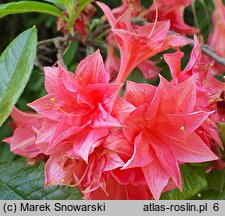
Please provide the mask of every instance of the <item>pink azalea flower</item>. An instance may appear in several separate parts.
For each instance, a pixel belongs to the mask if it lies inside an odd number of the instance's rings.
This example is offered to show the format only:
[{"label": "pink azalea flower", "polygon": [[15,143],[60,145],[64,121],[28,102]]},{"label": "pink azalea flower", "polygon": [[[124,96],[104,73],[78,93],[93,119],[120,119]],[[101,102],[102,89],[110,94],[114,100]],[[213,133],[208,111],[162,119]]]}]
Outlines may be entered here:
[{"label": "pink azalea flower", "polygon": [[[215,9],[213,13],[212,14],[212,19],[213,27],[212,31],[209,36],[208,40],[208,44],[215,50],[218,55],[225,58],[225,48],[224,44],[225,30],[225,7],[222,1],[223,0],[216,0],[214,1],[215,7]],[[215,63],[215,66],[218,71],[219,69],[219,72],[224,72],[225,70],[224,66],[218,65],[220,64]]]},{"label": "pink azalea flower", "polygon": [[10,146],[11,151],[16,154],[23,156],[23,157],[32,158],[38,157],[42,152],[40,150],[36,145],[36,138],[38,130],[40,129],[44,120],[44,118],[38,114],[19,111],[18,109],[14,108],[11,114],[12,119],[13,117],[13,122],[12,127],[14,130],[14,132],[12,136],[3,140],[5,142],[9,144]]},{"label": "pink azalea flower", "polygon": [[105,4],[98,2],[98,4],[102,9],[106,15],[110,24],[112,28],[112,31],[115,35],[115,39],[117,42],[120,50],[121,58],[120,70],[117,77],[116,82],[119,83],[123,83],[127,78],[131,71],[138,65],[145,60],[169,48],[176,48],[180,46],[187,45],[188,41],[182,37],[177,35],[168,35],[169,28],[170,26],[169,22],[160,22],[152,23],[141,26],[131,25],[131,10],[127,11],[127,13],[120,17],[116,20],[111,11]]},{"label": "pink azalea flower", "polygon": [[[224,91],[225,85],[214,77],[209,72],[211,65],[207,62],[202,61],[201,51],[199,41],[195,35],[195,44],[193,49],[191,53],[190,60],[187,65],[183,71],[181,71],[181,60],[184,54],[180,51],[175,53],[165,54],[164,57],[166,61],[170,68],[171,74],[173,79],[172,81],[174,85],[175,85],[187,79],[193,75],[195,77],[196,85],[196,103],[195,107],[196,110],[203,109],[206,111],[215,111],[217,102],[220,98],[220,94]],[[210,146],[213,139],[222,149],[223,147],[218,130],[215,123],[219,120],[214,116],[218,114],[213,114],[204,122],[198,130],[199,130],[198,134],[203,138],[206,143]]]},{"label": "pink azalea flower", "polygon": [[127,89],[125,93],[125,99],[137,108],[124,120],[124,126],[123,130],[126,137],[133,145],[133,154],[122,169],[140,167],[142,170],[149,188],[154,198],[158,199],[161,193],[171,178],[176,185],[180,190],[182,186],[179,163],[188,163],[209,161],[218,159],[208,147],[195,132],[195,131],[205,120],[212,112],[198,111],[195,110],[196,96],[196,91],[195,80],[191,77],[175,86],[160,76],[160,83],[158,88],[147,84],[138,84],[130,82],[127,83]]},{"label": "pink azalea flower", "polygon": [[46,154],[50,154],[57,151],[60,147],[60,143],[73,136],[73,149],[74,155],[82,157],[86,162],[88,159],[88,155],[92,152],[94,148],[98,146],[98,141],[106,136],[110,127],[116,127],[121,126],[121,123],[115,118],[111,114],[120,89],[120,85],[114,84],[109,84],[109,75],[106,71],[99,51],[96,51],[95,53],[87,57],[77,66],[76,74],[68,72],[59,65],[58,67],[49,67],[45,68],[45,86],[48,93],[47,95],[29,104],[30,106],[47,119],[44,124],[38,135],[39,144],[47,145]]},{"label": "pink azalea flower", "polygon": [[[156,2],[158,13],[158,20],[162,21],[166,21],[169,20],[171,24],[171,30],[181,34],[185,34],[192,35],[199,32],[199,30],[186,24],[183,17],[184,9],[190,5],[193,1],[194,0],[174,0],[170,1],[164,0],[156,0]],[[155,19],[156,8],[154,4],[149,8],[149,11],[147,15],[147,19],[151,21]]]}]

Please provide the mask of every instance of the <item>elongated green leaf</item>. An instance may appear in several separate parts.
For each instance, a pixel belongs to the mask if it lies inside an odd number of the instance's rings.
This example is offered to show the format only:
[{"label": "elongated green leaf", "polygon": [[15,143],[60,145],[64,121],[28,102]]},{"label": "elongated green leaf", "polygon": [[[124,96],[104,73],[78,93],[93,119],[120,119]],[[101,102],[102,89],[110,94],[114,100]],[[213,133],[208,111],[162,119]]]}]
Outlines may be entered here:
[{"label": "elongated green leaf", "polygon": [[166,200],[178,200],[189,199],[205,188],[207,186],[207,182],[205,174],[204,167],[197,167],[190,165],[184,165],[181,167],[182,179],[182,184],[183,182],[182,188],[182,192],[181,192],[177,189],[164,193],[161,197],[161,199]]},{"label": "elongated green leaf", "polygon": [[21,1],[19,2],[14,2],[6,4],[0,4],[0,18],[6,16],[6,15],[22,13],[31,12],[37,12],[46,13],[59,17],[66,19],[62,11],[59,10],[59,9],[52,5],[47,3],[32,1]]},{"label": "elongated green leaf", "polygon": [[18,200],[24,199],[26,200],[30,199],[37,200],[46,199],[46,200],[50,199],[54,200],[75,199],[81,199],[81,196],[78,190],[75,188],[60,186],[52,186],[44,189],[44,168],[42,163],[38,163],[37,165],[33,167],[28,165],[25,160],[19,160],[6,163],[0,163],[0,200],[11,200],[9,199]]},{"label": "elongated green leaf", "polygon": [[[55,4],[60,4],[64,5],[68,4],[69,0],[45,0],[43,1],[49,2]],[[74,2],[75,4],[75,1]]]},{"label": "elongated green leaf", "polygon": [[77,51],[78,46],[78,42],[77,41],[73,41],[73,43],[72,41],[68,49],[64,55],[63,58],[65,63],[68,67],[72,64],[74,64],[75,60],[75,55]]},{"label": "elongated green leaf", "polygon": [[27,83],[33,67],[35,59],[36,54],[37,36],[37,31],[35,27],[34,27],[25,31],[18,36],[13,40],[0,57],[0,127],[8,116],[11,110],[19,98],[23,90]]},{"label": "elongated green leaf", "polygon": [[225,169],[221,170],[222,171],[218,171],[214,169],[212,171],[207,174],[208,186],[209,188],[217,191],[222,192],[223,188],[225,184]]}]

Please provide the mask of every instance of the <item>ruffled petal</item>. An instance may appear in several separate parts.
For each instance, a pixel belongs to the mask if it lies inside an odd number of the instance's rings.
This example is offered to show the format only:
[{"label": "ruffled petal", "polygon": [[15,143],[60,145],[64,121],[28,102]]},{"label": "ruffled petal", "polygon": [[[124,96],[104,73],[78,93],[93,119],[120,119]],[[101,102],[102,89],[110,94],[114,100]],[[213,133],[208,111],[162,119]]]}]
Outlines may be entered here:
[{"label": "ruffled petal", "polygon": [[109,74],[106,70],[99,50],[96,51],[96,52],[91,55],[87,56],[85,59],[81,61],[77,67],[76,72],[77,80],[80,86],[85,87],[91,84],[98,83],[108,83],[110,77]]},{"label": "ruffled petal", "polygon": [[192,133],[187,136],[186,140],[182,141],[179,141],[171,139],[171,141],[176,159],[181,162],[196,163],[201,162],[205,162],[219,159],[199,137],[197,134],[193,133]]}]

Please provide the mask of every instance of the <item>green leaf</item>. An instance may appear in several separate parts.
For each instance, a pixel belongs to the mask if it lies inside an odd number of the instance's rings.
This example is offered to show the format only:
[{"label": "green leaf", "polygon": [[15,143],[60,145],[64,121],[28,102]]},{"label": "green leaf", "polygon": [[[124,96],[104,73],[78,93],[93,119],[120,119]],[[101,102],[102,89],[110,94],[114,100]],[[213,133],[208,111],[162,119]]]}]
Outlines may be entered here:
[{"label": "green leaf", "polygon": [[211,189],[209,189],[207,190],[202,191],[197,195],[196,195],[190,199],[194,200],[218,200],[219,194],[219,192]]},{"label": "green leaf", "polygon": [[[43,1],[49,2],[55,4],[60,4],[64,5],[68,4],[69,0],[45,0]],[[74,2],[75,4],[75,1]]]},{"label": "green leaf", "polygon": [[137,83],[147,83],[147,81],[144,76],[142,72],[137,68],[135,68],[130,74],[128,78],[128,80],[130,80]]},{"label": "green leaf", "polygon": [[162,194],[161,199],[164,200],[180,200],[189,199],[198,193],[202,190],[207,186],[207,182],[205,174],[205,169],[204,167],[200,167],[189,165],[184,165],[181,167],[182,179],[182,184],[183,182],[182,188],[182,192],[181,192],[177,189]]},{"label": "green leaf", "polygon": [[225,169],[221,170],[222,171],[218,171],[214,169],[212,171],[207,174],[208,186],[211,189],[221,192],[225,184]]},{"label": "green leaf", "polygon": [[217,198],[217,199],[221,200],[225,200],[225,185],[222,190],[219,194]]},{"label": "green leaf", "polygon": [[77,51],[78,46],[78,42],[76,41],[72,41],[74,42],[71,42],[69,47],[67,51],[66,52],[63,57],[64,61],[64,62],[68,67],[75,63],[75,55]]},{"label": "green leaf", "polygon": [[11,131],[10,127],[8,123],[7,123],[3,124],[3,125],[0,130],[0,162],[10,161],[14,159],[17,156],[13,154],[10,150],[9,145],[1,141],[5,138],[10,136],[11,135]]},{"label": "green leaf", "polygon": [[36,12],[47,13],[53,15],[57,17],[61,17],[64,19],[66,19],[62,11],[59,10],[59,9],[52,5],[51,4],[33,1],[21,1],[19,2],[14,2],[6,4],[0,4],[0,18],[12,14],[24,13],[29,12]]},{"label": "green leaf", "polygon": [[1,76],[0,83],[0,127],[10,113],[13,107],[19,98],[25,87],[27,83],[31,73],[34,63],[36,54],[37,38],[37,29],[34,27],[25,31],[15,38],[6,49],[0,57],[0,78]]},{"label": "green leaf", "polygon": [[50,200],[54,200],[77,199],[82,199],[78,189],[69,187],[61,186],[53,186],[44,188],[44,170],[43,163],[39,163],[35,166],[28,166],[25,160],[17,160],[10,162],[4,163],[0,163],[0,200],[29,200],[27,199],[34,200],[44,200],[42,199]]}]

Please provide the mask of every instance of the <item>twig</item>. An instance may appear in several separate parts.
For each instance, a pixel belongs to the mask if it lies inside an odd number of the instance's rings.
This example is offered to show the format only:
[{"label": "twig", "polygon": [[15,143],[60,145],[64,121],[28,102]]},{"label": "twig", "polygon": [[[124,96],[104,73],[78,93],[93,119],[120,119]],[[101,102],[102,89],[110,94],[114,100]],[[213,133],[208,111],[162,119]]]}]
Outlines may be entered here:
[{"label": "twig", "polygon": [[96,38],[97,37],[107,30],[111,29],[110,28],[110,24],[106,23],[108,24],[103,25],[99,28],[95,29],[97,30],[95,31],[91,34],[91,38]]},{"label": "twig", "polygon": [[[43,66],[40,60],[48,60],[49,63],[49,58],[44,55],[54,52],[57,52],[56,56],[58,61],[62,66],[66,68],[66,67],[63,60],[63,55],[65,50],[68,45],[69,41],[73,40],[70,35],[66,35],[63,37],[58,37],[45,40],[41,41],[38,42],[37,47],[37,55],[36,66],[41,68],[42,70]],[[52,45],[57,49],[50,49],[49,46],[53,46]],[[44,50],[44,54],[43,52]]]},{"label": "twig", "polygon": [[37,44],[38,47],[46,46],[45,47],[53,44],[61,42],[65,42],[68,41],[69,37],[69,35],[67,35],[63,37],[57,37],[49,39],[48,39],[41,41],[40,40]]},{"label": "twig", "polygon": [[[202,44],[201,47],[202,52],[204,53],[220,64],[224,66],[225,66],[225,59],[217,55],[213,49],[207,45],[206,44]],[[189,45],[194,46],[194,40],[189,38],[188,37],[189,43]]]}]

